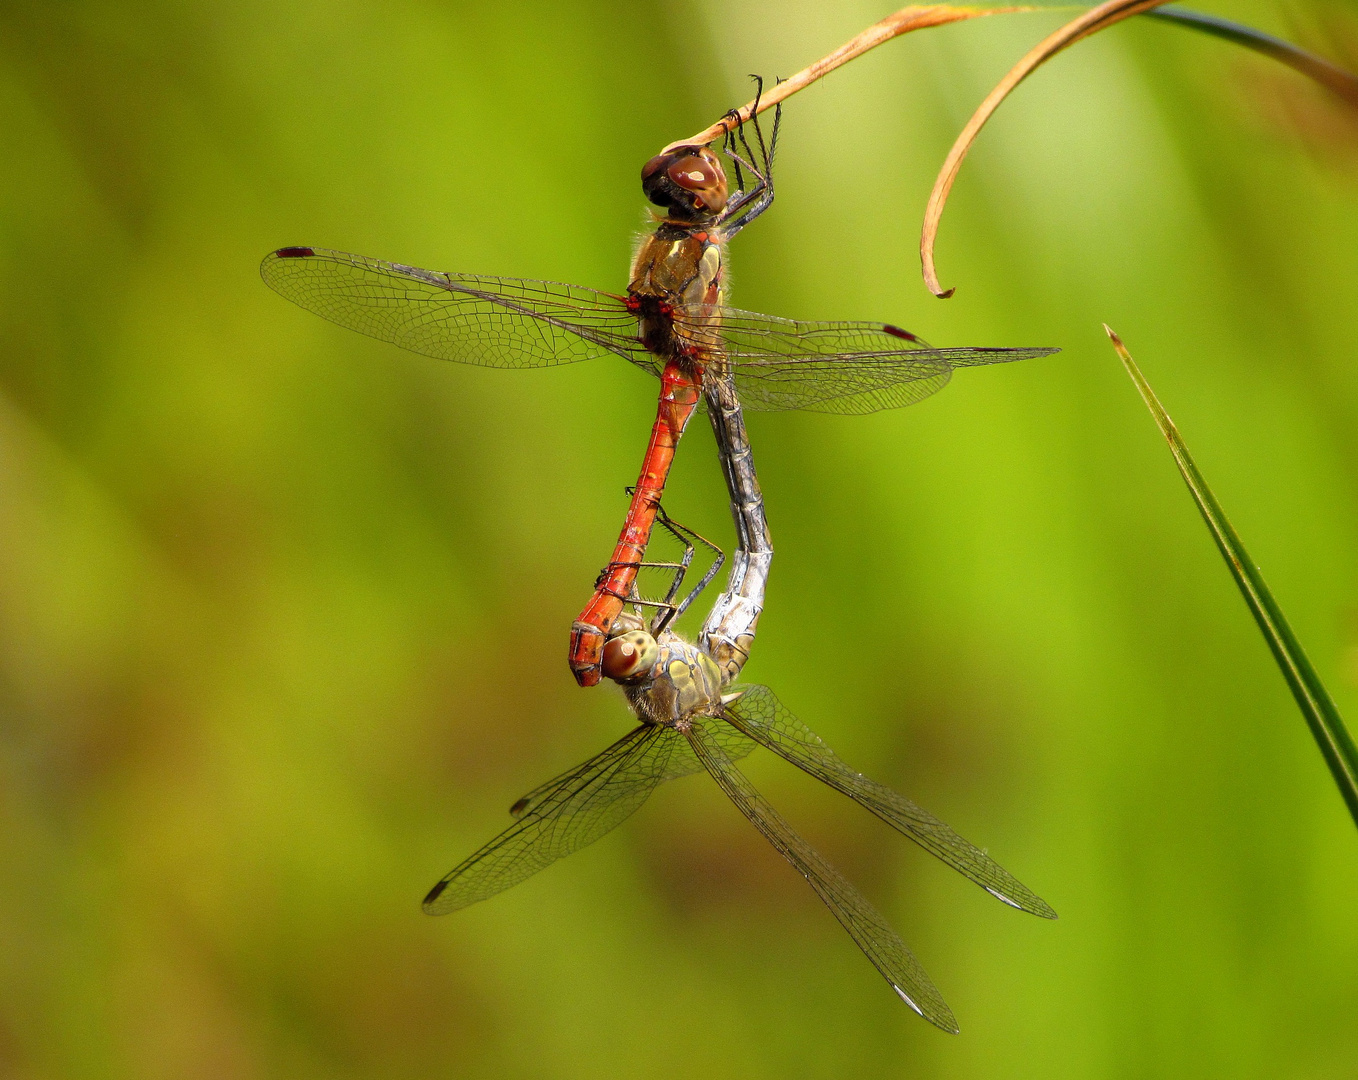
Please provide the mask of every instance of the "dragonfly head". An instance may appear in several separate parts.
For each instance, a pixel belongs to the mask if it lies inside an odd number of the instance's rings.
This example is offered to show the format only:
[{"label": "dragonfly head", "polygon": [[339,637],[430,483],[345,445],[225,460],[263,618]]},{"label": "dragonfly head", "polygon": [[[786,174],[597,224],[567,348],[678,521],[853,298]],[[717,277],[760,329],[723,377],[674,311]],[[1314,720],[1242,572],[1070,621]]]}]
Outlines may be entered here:
[{"label": "dragonfly head", "polygon": [[651,202],[665,209],[676,218],[694,221],[717,215],[725,208],[728,196],[728,183],[723,169],[715,154],[704,145],[680,145],[654,157],[641,169],[643,191]]},{"label": "dragonfly head", "polygon": [[653,668],[659,657],[659,647],[654,637],[644,630],[630,630],[609,639],[603,650],[601,668],[604,677],[623,682],[643,677]]}]

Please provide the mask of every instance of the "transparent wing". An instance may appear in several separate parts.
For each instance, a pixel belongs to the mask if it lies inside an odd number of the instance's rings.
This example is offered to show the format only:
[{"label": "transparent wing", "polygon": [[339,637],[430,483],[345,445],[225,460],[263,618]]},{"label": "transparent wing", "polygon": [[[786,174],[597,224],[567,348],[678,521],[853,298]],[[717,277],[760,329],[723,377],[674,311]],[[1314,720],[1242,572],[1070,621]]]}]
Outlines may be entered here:
[{"label": "transparent wing", "polygon": [[959,1030],[954,1016],[934,984],[892,928],[868,901],[797,833],[759,793],[724,752],[714,732],[723,722],[699,717],[693,721],[687,737],[696,754],[721,788],[780,854],[800,872],[861,949],[907,1005],[941,1029],[954,1033]]},{"label": "transparent wing", "polygon": [[[663,782],[703,771],[704,767],[686,740],[678,738],[669,740],[671,748],[657,783]],[[561,786],[579,775],[581,769],[593,762],[588,763],[555,777],[524,795],[511,806],[509,812],[514,817],[520,817],[539,805]],[[744,759],[759,743],[729,724],[716,725],[712,734],[728,757],[734,760]]]},{"label": "transparent wing", "polygon": [[[734,727],[725,723],[715,723],[708,726],[708,736],[721,750],[729,761],[737,761],[746,757],[758,746],[757,742]],[[705,766],[688,741],[681,739],[675,747],[667,767],[666,780],[703,771]]]},{"label": "transparent wing", "polygon": [[799,409],[842,414],[859,414],[911,405],[943,388],[956,368],[1002,363],[1048,355],[1060,350],[1053,348],[934,348],[907,331],[884,323],[795,321],[733,309],[724,309],[718,325],[723,351],[731,367],[740,397],[747,408],[759,410]]},{"label": "transparent wing", "polygon": [[534,368],[566,364],[612,352],[633,360],[642,349],[637,339],[637,320],[627,312],[623,298],[577,286],[535,280],[442,273],[322,248],[292,247],[272,252],[260,264],[263,281],[285,298],[337,324],[421,354],[476,365],[501,368]]},{"label": "transparent wing", "polygon": [[770,688],[754,685],[723,707],[726,719],[740,731],[818,779],[845,794],[997,898],[1014,907],[1045,918],[1056,918],[1056,911],[993,860],[944,823],[893,790],[854,771],[778,700]]},{"label": "transparent wing", "polygon": [[486,899],[522,881],[557,860],[597,840],[618,825],[643,804],[657,784],[666,778],[670,755],[685,742],[673,729],[643,724],[599,754],[516,803],[517,819],[510,827],[457,866],[430,891],[422,905],[428,914],[444,914]]},{"label": "transparent wing", "polygon": [[[664,359],[646,351],[638,338],[638,323],[623,297],[563,283],[438,272],[323,248],[291,247],[272,252],[260,265],[263,281],[289,300],[337,324],[425,355],[488,367],[535,368],[570,363],[612,352],[658,375]],[[836,413],[865,413],[912,404],[940,390],[957,367],[999,363],[1052,354],[1053,348],[933,348],[905,330],[884,323],[795,321],[731,308],[680,310],[675,322],[675,342],[729,364],[745,407],[760,410],[800,409]]]}]

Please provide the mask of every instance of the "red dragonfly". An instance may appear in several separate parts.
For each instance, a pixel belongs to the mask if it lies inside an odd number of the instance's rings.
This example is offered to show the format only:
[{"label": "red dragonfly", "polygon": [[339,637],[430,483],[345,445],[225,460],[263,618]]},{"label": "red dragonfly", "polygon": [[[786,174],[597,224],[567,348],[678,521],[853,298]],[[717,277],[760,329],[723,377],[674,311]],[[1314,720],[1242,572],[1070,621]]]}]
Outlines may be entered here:
[{"label": "red dragonfly", "polygon": [[683,144],[665,149],[642,168],[642,191],[659,208],[656,227],[638,246],[627,291],[620,295],[557,282],[439,272],[322,248],[286,247],[267,255],[260,268],[264,281],[287,299],[338,324],[425,355],[488,367],[551,367],[612,353],[660,377],[661,389],[656,420],[620,538],[589,603],[572,627],[569,665],[582,687],[599,682],[602,650],[610,629],[632,594],[678,440],[701,401],[705,373],[729,373],[744,406],[757,410],[801,409],[842,414],[865,413],[912,404],[942,389],[954,369],[1037,357],[1057,352],[1054,348],[935,348],[896,325],[878,322],[803,322],[734,309],[724,304],[725,243],[772,204],[772,174],[778,119],[768,142],[755,123],[757,153],[739,125],[722,150],[733,163],[738,187],[732,192],[718,157],[707,146]]}]

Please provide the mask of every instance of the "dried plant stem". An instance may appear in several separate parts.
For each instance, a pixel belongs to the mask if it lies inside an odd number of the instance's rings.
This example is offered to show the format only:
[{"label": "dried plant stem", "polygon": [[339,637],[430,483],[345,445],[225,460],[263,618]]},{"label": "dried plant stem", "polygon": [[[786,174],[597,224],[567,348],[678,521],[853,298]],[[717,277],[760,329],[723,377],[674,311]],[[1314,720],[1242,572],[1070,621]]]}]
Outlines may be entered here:
[{"label": "dried plant stem", "polygon": [[1257,568],[1195,463],[1174,424],[1117,334],[1105,324],[1105,331],[1166,440],[1192,496],[1265,639],[1330,770],[1351,815],[1358,825],[1358,751],[1337,709]]},{"label": "dried plant stem", "polygon": [[766,90],[759,100],[757,111],[753,100],[740,108],[734,116],[727,116],[692,137],[671,143],[665,150],[682,145],[705,145],[724,135],[728,130],[777,104],[851,60],[896,37],[911,31],[997,14],[1030,12],[1039,9],[1027,6],[991,8],[962,7],[946,4],[908,6],[868,28],[839,48],[785,80]]},{"label": "dried plant stem", "polygon": [[943,289],[936,272],[934,250],[940,222],[947,199],[962,163],[982,128],[1004,99],[1033,71],[1051,57],[1085,37],[1115,23],[1167,2],[1167,0],[1108,0],[1063,26],[1038,44],[1011,69],[983,101],[954,143],[937,177],[926,208],[921,238],[921,259],[926,286],[939,298],[948,298],[956,289]]},{"label": "dried plant stem", "polygon": [[1228,40],[1267,55],[1320,83],[1347,103],[1358,107],[1358,76],[1306,50],[1255,29],[1211,16],[1181,9],[1156,10],[1168,0],[1108,0],[1065,25],[1037,45],[1014,66],[984,100],[956,140],[940,170],[926,208],[920,243],[921,262],[926,286],[939,298],[951,297],[955,289],[943,289],[936,270],[934,253],[943,210],[961,165],[980,131],[1003,100],[1035,69],[1062,50],[1088,36],[1140,13]]},{"label": "dried plant stem", "polygon": [[[1010,93],[1037,68],[1064,49],[1090,35],[1140,13],[1228,40],[1269,56],[1320,83],[1349,104],[1358,107],[1358,76],[1304,49],[1260,31],[1216,17],[1182,9],[1160,10],[1169,0],[1107,0],[1058,29],[1027,53],[988,95],[956,139],[936,179],[926,207],[920,240],[920,255],[925,285],[940,299],[952,296],[955,288],[943,289],[935,265],[935,248],[944,208],[963,162],[984,125]],[[1055,9],[1029,6],[982,8],[937,4],[907,6],[863,31],[841,47],[766,91],[757,102],[753,100],[695,135],[669,144],[666,151],[682,145],[705,145],[880,44],[908,32],[991,15]]]}]

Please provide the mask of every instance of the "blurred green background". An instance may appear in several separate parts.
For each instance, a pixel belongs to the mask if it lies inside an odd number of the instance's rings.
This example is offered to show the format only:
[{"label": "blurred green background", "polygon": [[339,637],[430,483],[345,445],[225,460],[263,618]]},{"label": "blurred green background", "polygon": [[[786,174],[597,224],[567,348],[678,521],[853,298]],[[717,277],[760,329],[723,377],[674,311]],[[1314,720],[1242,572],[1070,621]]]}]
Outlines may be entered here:
[{"label": "blurred green background", "polygon": [[[1062,345],[1058,357],[961,374],[945,393],[911,410],[862,418],[759,414],[749,419],[778,555],[750,678],[765,683],[856,766],[913,796],[994,855],[1062,913],[1052,924],[1006,909],[852,805],[764,753],[747,762],[758,786],[891,917],[959,1015],[962,1036],[944,1037],[904,1009],[802,882],[702,776],[673,783],[608,838],[493,901],[438,921],[418,910],[426,888],[505,823],[514,798],[623,733],[630,719],[616,689],[578,690],[565,665],[566,632],[611,549],[654,411],[655,382],[618,360],[542,372],[485,371],[419,358],[333,327],[274,296],[256,277],[259,257],[282,244],[322,244],[425,266],[623,287],[630,244],[645,220],[636,174],[646,157],[749,97],[746,72],[788,75],[890,10],[874,4],[544,2],[475,5],[416,0],[7,3],[0,14],[0,1070],[5,1077],[1358,1077],[1358,838],[1300,717],[1099,322],[1119,329],[1173,415],[1349,719],[1358,718],[1358,212],[1358,133],[1316,91],[1267,60],[1162,24],[1125,24],[1057,58],[1005,105],[967,164],[942,231],[940,272],[959,293],[942,304],[921,287],[915,245],[928,186],[956,131],[1008,64],[1069,14],[1013,16],[931,30],[890,44],[793,99],[786,110],[777,206],[733,248],[735,303],[792,317],[890,319],[940,344]],[[733,535],[708,429],[699,419],[681,451],[666,507],[729,549]],[[1343,55],[1357,12],[1346,4],[1224,0],[1210,9]]]}]

